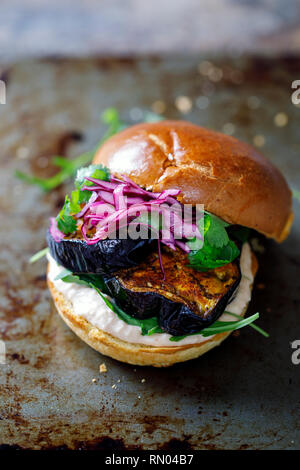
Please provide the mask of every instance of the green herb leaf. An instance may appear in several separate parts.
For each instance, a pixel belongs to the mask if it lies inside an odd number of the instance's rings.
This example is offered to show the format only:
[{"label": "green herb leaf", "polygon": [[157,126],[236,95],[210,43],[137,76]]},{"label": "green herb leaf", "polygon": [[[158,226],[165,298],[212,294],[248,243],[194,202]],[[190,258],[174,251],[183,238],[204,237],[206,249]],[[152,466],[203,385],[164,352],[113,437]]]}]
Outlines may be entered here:
[{"label": "green herb leaf", "polygon": [[71,203],[70,199],[68,195],[66,195],[64,205],[62,209],[56,218],[58,227],[60,231],[61,231],[66,235],[73,233],[77,228],[77,223],[73,216],[71,214]]},{"label": "green herb leaf", "polygon": [[245,319],[239,321],[233,322],[222,322],[218,321],[201,331],[202,336],[207,337],[212,335],[229,331],[233,331],[239,329],[248,325],[253,322],[259,318],[259,313],[257,313]]},{"label": "green herb leaf", "polygon": [[[269,338],[270,335],[264,330],[253,323],[252,323],[248,325],[258,332],[263,336],[267,338]],[[239,315],[235,314],[231,312],[225,311],[224,313],[231,315],[239,319],[241,319],[243,318]]]},{"label": "green herb leaf", "polygon": [[88,202],[91,196],[92,192],[87,190],[80,189],[84,186],[91,186],[94,184],[84,178],[91,177],[96,178],[102,180],[108,181],[110,178],[110,173],[108,169],[102,165],[92,165],[78,169],[75,180],[75,185],[77,189],[72,192],[70,204],[70,214],[77,214],[81,209],[81,204]]},{"label": "green herb leaf", "polygon": [[229,226],[229,224],[219,218],[215,215],[206,213],[204,217],[205,217],[205,221],[206,227],[205,232],[205,236],[209,244],[218,248],[221,248],[229,243],[229,238],[225,228]]},{"label": "green herb leaf", "polygon": [[80,190],[76,189],[77,190],[72,191],[71,195],[70,208],[70,213],[73,214],[77,214],[81,209],[80,202],[79,197],[80,199]]},{"label": "green herb leaf", "polygon": [[[126,323],[132,325],[137,326],[141,328],[141,332],[143,336],[150,335],[157,333],[163,333],[162,329],[158,325],[157,317],[153,317],[145,319],[138,319],[131,316],[127,314],[121,309],[113,302],[106,299],[104,299],[106,303],[118,316],[121,319]],[[100,292],[99,293],[101,296]]]},{"label": "green herb leaf", "polygon": [[29,263],[33,263],[37,261],[45,256],[49,253],[49,247],[47,247],[43,249],[34,254],[29,260]]},{"label": "green herb leaf", "polygon": [[82,273],[78,274],[74,274],[66,269],[57,276],[56,279],[60,279],[65,282],[74,283],[88,287],[98,288],[99,289],[106,294],[108,294],[105,283],[101,275],[93,274],[86,274]]},{"label": "green herb leaf", "polygon": [[228,244],[221,248],[217,248],[210,245],[205,239],[202,249],[195,252],[193,251],[188,254],[188,258],[190,263],[190,266],[197,270],[204,271],[215,268],[223,266],[231,262],[241,253],[233,241],[229,240]]},{"label": "green herb leaf", "polygon": [[201,245],[194,239],[187,243],[191,251],[188,255],[190,266],[197,270],[204,271],[223,266],[233,261],[240,253],[240,252],[236,245],[229,237],[226,230],[229,224],[212,214],[205,212],[204,219],[204,225],[202,221],[198,224],[200,231],[203,231],[204,243],[201,240]]},{"label": "green herb leaf", "polygon": [[87,177],[91,177],[106,181],[109,181],[110,177],[110,174],[109,169],[100,164],[98,165],[90,165],[87,167],[85,167],[78,169],[75,180],[75,186],[79,189],[80,189],[84,186],[91,186],[94,184],[86,179]]},{"label": "green herb leaf", "polygon": [[[56,280],[62,280],[62,279],[73,275],[71,271],[66,268],[65,268],[53,279]],[[68,281],[65,281],[65,282],[69,282]],[[73,281],[69,281],[70,282],[71,282]]]},{"label": "green herb leaf", "polygon": [[[238,315],[233,314],[229,312],[223,312],[232,315],[241,320],[237,321],[225,321],[227,322],[217,321],[213,323],[213,324],[197,333],[192,334],[195,335],[201,334],[204,337],[208,337],[216,334],[225,332],[232,331],[242,328],[249,325],[264,336],[269,338],[269,335],[265,331],[253,324],[253,322],[259,318],[259,313],[256,313],[248,318],[244,319]],[[171,341],[177,342],[185,338],[190,335],[184,336],[174,336],[170,338],[170,342]]]}]

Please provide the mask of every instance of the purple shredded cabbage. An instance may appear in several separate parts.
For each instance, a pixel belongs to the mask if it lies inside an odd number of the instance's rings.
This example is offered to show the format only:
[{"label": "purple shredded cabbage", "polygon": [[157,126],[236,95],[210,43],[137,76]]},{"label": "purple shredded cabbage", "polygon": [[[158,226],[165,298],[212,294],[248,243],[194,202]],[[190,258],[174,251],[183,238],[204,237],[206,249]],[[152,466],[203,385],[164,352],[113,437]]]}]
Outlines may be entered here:
[{"label": "purple shredded cabbage", "polygon": [[[180,194],[180,190],[171,189],[165,190],[160,193],[151,192],[141,188],[125,175],[120,179],[112,175],[109,182],[90,177],[85,178],[94,185],[90,186],[84,185],[81,190],[92,191],[90,199],[74,217],[82,220],[81,229],[82,234],[87,244],[94,244],[103,239],[107,238],[110,234],[125,228],[138,226],[150,231],[158,241],[158,253],[163,276],[165,278],[161,255],[161,242],[173,250],[177,247],[188,253],[190,249],[187,244],[188,238],[202,238],[197,225],[197,215],[192,215],[187,222],[183,217],[183,205],[175,198]],[[147,221],[149,213],[154,214],[163,222],[163,227],[156,228],[143,220],[139,221],[139,217],[147,214]],[[58,229],[56,218],[51,218],[50,230],[54,239],[59,242],[65,235]],[[91,228],[95,230],[94,235],[90,235]],[[165,226],[165,221],[169,221],[169,226]]]},{"label": "purple shredded cabbage", "polygon": [[56,242],[60,242],[65,236],[65,234],[58,229],[57,222],[56,218],[52,217],[50,219],[50,232]]}]

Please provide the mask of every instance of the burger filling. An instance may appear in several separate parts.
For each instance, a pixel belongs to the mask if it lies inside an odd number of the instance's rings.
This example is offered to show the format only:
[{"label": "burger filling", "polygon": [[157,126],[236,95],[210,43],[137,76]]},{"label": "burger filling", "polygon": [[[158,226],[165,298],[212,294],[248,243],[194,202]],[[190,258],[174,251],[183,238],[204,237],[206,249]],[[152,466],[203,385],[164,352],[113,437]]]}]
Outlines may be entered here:
[{"label": "burger filling", "polygon": [[[164,347],[181,346],[195,344],[200,344],[214,337],[216,333],[213,331],[208,335],[202,334],[205,329],[197,334],[176,336],[163,332],[157,332],[152,323],[153,332],[148,328],[149,335],[145,327],[145,322],[150,320],[140,320],[132,319],[138,323],[132,323],[129,316],[120,315],[117,311],[106,304],[105,301],[93,287],[75,282],[66,282],[60,277],[65,275],[65,269],[56,262],[52,256],[48,254],[49,264],[48,277],[58,292],[62,294],[72,310],[74,314],[86,320],[93,326],[123,341],[151,346]],[[241,281],[233,297],[226,306],[225,310],[212,327],[217,323],[225,325],[231,325],[246,308],[251,298],[251,286],[253,279],[250,247],[248,243],[244,243],[241,252],[240,262],[241,272]]]},{"label": "burger filling", "polygon": [[66,196],[65,203],[57,218],[52,218],[47,238],[51,255],[59,266],[64,267],[53,280],[68,285],[80,285],[93,291],[107,308],[126,324],[140,328],[142,336],[167,334],[170,341],[182,341],[184,337],[199,334],[203,337],[239,328],[255,320],[258,314],[244,320],[237,314],[226,323],[218,320],[237,291],[241,280],[240,256],[242,244],[246,241],[248,229],[230,225],[212,214],[194,207],[189,207],[186,219],[186,208],[179,202],[180,190],[170,189],[157,193],[144,190],[126,176],[117,177],[110,174],[108,169],[98,164],[78,171],[71,197]]}]

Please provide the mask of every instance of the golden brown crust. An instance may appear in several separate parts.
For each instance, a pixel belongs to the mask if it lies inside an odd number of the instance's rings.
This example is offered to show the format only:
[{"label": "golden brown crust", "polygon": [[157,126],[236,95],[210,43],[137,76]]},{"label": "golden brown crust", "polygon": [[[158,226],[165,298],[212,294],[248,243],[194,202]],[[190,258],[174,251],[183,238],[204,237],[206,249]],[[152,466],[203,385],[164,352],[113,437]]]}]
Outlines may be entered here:
[{"label": "golden brown crust", "polygon": [[[198,345],[189,345],[166,347],[156,347],[134,343],[130,343],[119,339],[93,326],[83,318],[73,313],[71,303],[66,300],[63,295],[55,288],[53,283],[48,279],[48,285],[58,312],[65,322],[80,338],[97,351],[105,355],[126,363],[145,366],[150,365],[156,367],[165,367],[170,366],[176,363],[185,361],[199,357],[211,349],[221,344],[222,341],[229,336],[230,332],[219,334]],[[252,271],[255,277],[258,265],[255,255],[252,252]],[[247,307],[241,314],[245,315]]]},{"label": "golden brown crust", "polygon": [[287,237],[292,220],[291,203],[291,192],[282,174],[269,161],[250,146],[231,137],[182,121],[164,121],[156,123],[139,124],[126,129],[108,140],[99,150],[94,159],[94,163],[101,163],[107,166],[117,175],[126,174],[143,187],[157,191],[172,188],[179,189],[183,192],[179,198],[183,203],[204,204],[206,209],[231,223],[235,223],[255,229],[269,237],[281,241]]}]

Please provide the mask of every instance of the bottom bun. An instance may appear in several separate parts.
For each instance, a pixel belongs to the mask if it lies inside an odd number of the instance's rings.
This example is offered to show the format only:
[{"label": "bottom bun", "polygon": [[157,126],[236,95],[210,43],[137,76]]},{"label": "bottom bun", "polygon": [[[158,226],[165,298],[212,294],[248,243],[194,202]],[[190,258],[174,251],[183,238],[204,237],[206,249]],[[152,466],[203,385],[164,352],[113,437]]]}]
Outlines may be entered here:
[{"label": "bottom bun", "polygon": [[[58,312],[67,325],[72,329],[74,333],[90,346],[99,352],[122,362],[136,365],[160,367],[167,367],[179,362],[182,362],[199,357],[208,351],[221,344],[223,340],[229,336],[231,332],[220,333],[199,344],[165,347],[158,347],[128,342],[120,339],[94,326],[82,317],[74,314],[71,303],[65,299],[64,295],[57,290],[52,282],[48,279],[48,285]],[[257,261],[255,256],[252,252],[252,270],[254,277],[257,270]],[[245,315],[247,309],[247,305],[241,315]]]}]

